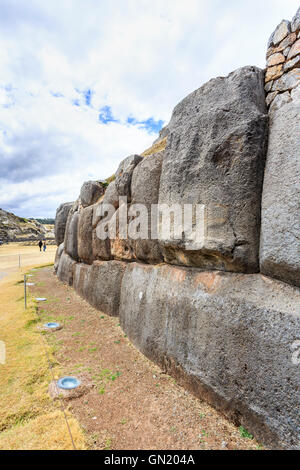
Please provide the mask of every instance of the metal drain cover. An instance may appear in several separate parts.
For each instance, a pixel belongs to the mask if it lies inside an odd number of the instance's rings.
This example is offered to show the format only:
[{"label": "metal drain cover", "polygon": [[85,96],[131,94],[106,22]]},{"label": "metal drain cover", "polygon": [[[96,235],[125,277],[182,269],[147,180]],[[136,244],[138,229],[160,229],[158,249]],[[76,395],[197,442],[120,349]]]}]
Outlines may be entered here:
[{"label": "metal drain cover", "polygon": [[70,377],[66,376],[58,380],[57,383],[58,387],[65,390],[69,390],[74,389],[80,386],[81,382],[76,378],[74,377]]}]

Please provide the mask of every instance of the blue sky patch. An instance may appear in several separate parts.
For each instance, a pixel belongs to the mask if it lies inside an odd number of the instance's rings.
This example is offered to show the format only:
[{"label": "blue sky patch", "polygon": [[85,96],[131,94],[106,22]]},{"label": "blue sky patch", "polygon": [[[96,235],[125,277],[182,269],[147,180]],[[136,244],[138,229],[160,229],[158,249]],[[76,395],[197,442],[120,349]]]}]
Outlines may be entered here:
[{"label": "blue sky patch", "polygon": [[104,107],[100,109],[99,117],[99,121],[104,124],[107,124],[111,122],[119,122],[118,120],[113,117],[112,111],[110,106],[104,106]]},{"label": "blue sky patch", "polygon": [[153,117],[149,118],[146,120],[139,121],[134,118],[135,117],[129,116],[127,119],[127,123],[131,125],[136,125],[142,128],[145,128],[149,134],[151,134],[158,133],[164,125],[164,121],[162,120],[155,121]]}]

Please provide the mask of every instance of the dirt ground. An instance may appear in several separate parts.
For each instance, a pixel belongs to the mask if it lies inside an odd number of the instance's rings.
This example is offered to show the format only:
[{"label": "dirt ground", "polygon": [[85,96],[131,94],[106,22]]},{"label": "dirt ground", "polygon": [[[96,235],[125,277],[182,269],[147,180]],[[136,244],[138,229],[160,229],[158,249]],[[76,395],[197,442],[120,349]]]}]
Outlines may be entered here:
[{"label": "dirt ground", "polygon": [[7,274],[13,272],[17,272],[19,268],[19,254],[20,258],[21,269],[26,267],[26,269],[31,266],[36,266],[49,264],[54,262],[54,259],[56,250],[56,246],[47,245],[46,252],[40,252],[38,245],[34,246],[24,246],[23,244],[15,242],[17,243],[13,243],[5,244],[0,246],[0,278]]},{"label": "dirt ground", "polygon": [[57,321],[64,325],[63,329],[46,335],[47,339],[54,349],[54,355],[65,375],[74,375],[93,385],[82,397],[64,403],[78,420],[86,434],[88,447],[92,449],[120,450],[144,449],[159,450],[174,449],[178,450],[215,449],[259,449],[263,448],[243,429],[239,429],[208,405],[196,398],[176,384],[175,380],[162,372],[158,367],[146,359],[128,340],[119,326],[118,319],[109,317],[94,309],[77,295],[73,289],[60,283],[54,275],[52,267],[33,271],[35,286],[29,289],[33,296],[46,297],[48,301],[38,305],[42,323],[49,321]]}]

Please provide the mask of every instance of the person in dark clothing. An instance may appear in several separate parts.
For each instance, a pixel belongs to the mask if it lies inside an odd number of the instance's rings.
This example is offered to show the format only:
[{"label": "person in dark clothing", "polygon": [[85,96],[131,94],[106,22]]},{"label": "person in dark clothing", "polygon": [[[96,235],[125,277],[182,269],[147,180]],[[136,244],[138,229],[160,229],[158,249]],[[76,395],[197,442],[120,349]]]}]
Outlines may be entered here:
[{"label": "person in dark clothing", "polygon": [[43,250],[45,253],[46,249],[46,242],[44,242],[43,245]]},{"label": "person in dark clothing", "polygon": [[38,245],[40,249],[41,252],[42,250],[43,242],[40,240]]}]

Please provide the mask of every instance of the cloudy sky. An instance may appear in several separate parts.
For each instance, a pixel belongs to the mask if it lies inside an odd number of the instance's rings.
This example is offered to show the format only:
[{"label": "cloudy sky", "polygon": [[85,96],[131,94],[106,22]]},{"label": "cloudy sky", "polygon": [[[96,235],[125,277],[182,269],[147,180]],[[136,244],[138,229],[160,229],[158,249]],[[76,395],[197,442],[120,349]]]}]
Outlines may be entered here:
[{"label": "cloudy sky", "polygon": [[141,152],[151,145],[162,125],[168,122],[173,108],[182,98],[214,76],[225,75],[237,68],[246,65],[265,66],[266,45],[271,32],[283,18],[291,19],[300,4],[299,0],[155,0],[12,0],[0,0],[0,207],[25,217],[53,217],[57,206],[62,202],[76,199],[83,181],[91,179],[103,179],[114,173],[119,162],[128,155]]}]

